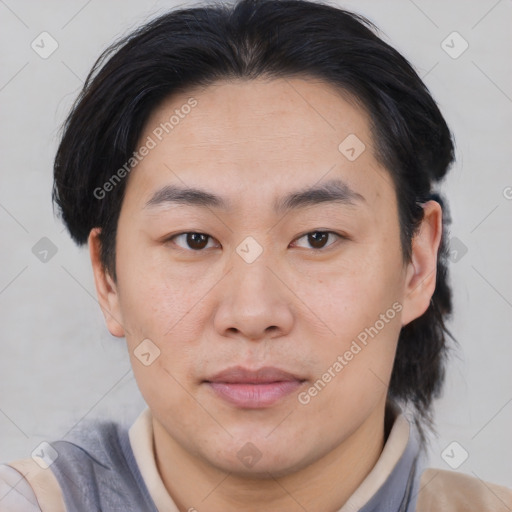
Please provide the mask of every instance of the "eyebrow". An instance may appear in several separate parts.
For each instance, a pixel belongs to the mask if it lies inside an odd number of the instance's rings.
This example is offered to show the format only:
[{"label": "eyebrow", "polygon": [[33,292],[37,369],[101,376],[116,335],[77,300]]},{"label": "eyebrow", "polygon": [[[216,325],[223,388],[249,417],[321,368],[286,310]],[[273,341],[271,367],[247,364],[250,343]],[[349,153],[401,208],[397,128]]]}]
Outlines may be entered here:
[{"label": "eyebrow", "polygon": [[[275,201],[273,206],[275,213],[280,214],[292,210],[323,203],[338,203],[352,206],[366,201],[362,195],[350,188],[348,184],[339,179],[332,179],[318,186],[309,187],[297,190]],[[177,204],[227,210],[232,209],[232,203],[228,199],[198,188],[173,185],[167,185],[156,191],[146,203],[143,209],[152,209],[162,205],[171,204]]]}]

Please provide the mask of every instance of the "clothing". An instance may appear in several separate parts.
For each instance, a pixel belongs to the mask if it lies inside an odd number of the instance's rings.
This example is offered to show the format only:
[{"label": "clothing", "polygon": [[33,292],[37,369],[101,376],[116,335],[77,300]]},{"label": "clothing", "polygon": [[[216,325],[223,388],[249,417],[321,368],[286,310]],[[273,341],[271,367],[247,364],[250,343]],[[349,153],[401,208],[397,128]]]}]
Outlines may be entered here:
[{"label": "clothing", "polygon": [[[31,457],[0,466],[0,512],[173,512],[179,512],[163,483],[157,469],[153,448],[152,416],[149,409],[145,409],[129,429],[114,422],[94,422],[77,432],[71,441],[57,441],[50,443],[59,455],[48,469],[42,469]],[[417,433],[409,424],[405,416],[395,409],[388,407],[387,414],[392,414],[390,431],[379,460],[361,484],[338,512],[440,512],[479,511],[505,512],[512,510],[512,491],[454,472],[429,469],[424,472]]]}]

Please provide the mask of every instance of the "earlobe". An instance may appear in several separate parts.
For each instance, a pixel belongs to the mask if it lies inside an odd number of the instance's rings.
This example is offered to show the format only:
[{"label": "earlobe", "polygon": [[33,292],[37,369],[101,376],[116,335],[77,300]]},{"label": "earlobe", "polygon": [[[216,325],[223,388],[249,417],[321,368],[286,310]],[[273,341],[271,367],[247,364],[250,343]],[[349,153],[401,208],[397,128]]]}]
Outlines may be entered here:
[{"label": "earlobe", "polygon": [[125,330],[122,323],[122,318],[117,287],[112,278],[103,266],[100,256],[101,242],[99,238],[101,228],[93,228],[89,234],[88,240],[89,250],[94,277],[98,300],[106,321],[107,327],[112,335],[117,337],[121,337],[125,336]]},{"label": "earlobe", "polygon": [[437,257],[442,235],[442,209],[438,202],[431,200],[423,204],[424,217],[416,235],[412,241],[412,252],[411,261],[407,267],[403,302],[402,325],[405,325],[424,314],[428,308],[435,289],[437,269]]}]

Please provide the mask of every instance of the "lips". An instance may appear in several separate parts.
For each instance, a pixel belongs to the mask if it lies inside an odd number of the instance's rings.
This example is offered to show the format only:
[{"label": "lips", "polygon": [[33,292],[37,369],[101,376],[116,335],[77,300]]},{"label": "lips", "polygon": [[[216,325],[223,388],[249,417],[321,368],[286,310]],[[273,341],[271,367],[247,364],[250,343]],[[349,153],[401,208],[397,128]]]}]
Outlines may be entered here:
[{"label": "lips", "polygon": [[256,370],[251,370],[238,366],[221,371],[204,382],[218,397],[231,404],[241,408],[261,408],[271,406],[300,388],[305,380],[302,377],[275,367],[263,367]]},{"label": "lips", "polygon": [[229,368],[216,374],[207,381],[212,382],[239,383],[253,384],[257,384],[283,381],[306,380],[298,376],[293,374],[279,369],[275,367],[263,367],[256,370],[251,370],[238,366]]}]

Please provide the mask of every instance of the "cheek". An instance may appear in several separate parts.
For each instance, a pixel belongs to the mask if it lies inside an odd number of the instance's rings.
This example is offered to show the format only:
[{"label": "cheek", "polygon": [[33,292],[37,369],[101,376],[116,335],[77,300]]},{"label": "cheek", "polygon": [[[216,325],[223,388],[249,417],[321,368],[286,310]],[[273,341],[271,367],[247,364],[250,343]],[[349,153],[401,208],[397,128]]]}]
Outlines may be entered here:
[{"label": "cheek", "polygon": [[147,250],[145,254],[134,252],[127,254],[120,254],[120,260],[124,263],[118,267],[118,278],[120,286],[120,304],[125,324],[133,337],[151,337],[158,341],[172,336],[178,328],[182,337],[187,337],[186,332],[190,327],[189,316],[195,314],[195,307],[200,301],[204,293],[204,287],[206,283],[201,273],[188,271],[181,265],[173,265],[169,262],[164,261],[159,252],[155,251],[158,257],[152,257],[152,251]]},{"label": "cheek", "polygon": [[[345,265],[337,270],[309,275],[309,281],[298,281],[298,286],[303,286],[297,294],[307,298],[307,304],[315,314],[311,316],[313,332],[325,332],[325,337],[319,337],[314,350],[319,362],[316,366],[317,388],[321,389],[322,398],[318,399],[318,404],[331,402],[339,405],[337,411],[358,409],[363,404],[374,404],[386,391],[393,365],[397,342],[401,327],[401,305],[400,284],[397,280],[401,268],[400,251],[382,252],[380,243],[372,246],[367,245],[359,254],[354,253],[353,258],[345,260]],[[312,390],[314,395],[320,391]]]},{"label": "cheek", "polygon": [[339,316],[336,326],[339,337],[333,341],[321,340],[315,347],[315,354],[318,358],[315,377],[310,384],[298,398],[299,404],[303,405],[308,412],[311,419],[321,417],[323,422],[331,423],[336,428],[354,428],[384,399],[389,385],[400,327],[399,316],[396,310],[401,308],[396,306],[385,309],[374,308],[375,314],[357,312],[353,315]]},{"label": "cheek", "polygon": [[366,244],[352,249],[336,261],[311,265],[308,272],[303,272],[298,275],[291,274],[288,279],[294,283],[293,291],[307,307],[304,312],[319,330],[341,341],[357,336],[359,331],[374,324],[381,314],[385,313],[400,297],[400,284],[397,280],[400,270],[399,262],[390,254],[383,251],[378,244]]},{"label": "cheek", "polygon": [[[193,386],[193,370],[198,364],[198,347],[204,337],[205,318],[207,301],[201,300],[213,285],[196,273],[194,279],[185,272],[178,272],[160,260],[152,261],[147,257],[140,257],[135,252],[123,259],[124,265],[119,267],[118,276],[123,319],[127,328],[126,339],[134,373],[141,392],[149,405],[172,406],[175,410],[186,406],[187,394],[183,392],[183,387],[188,388]],[[141,355],[150,352],[150,357]],[[146,366],[148,360],[155,361]]]}]

